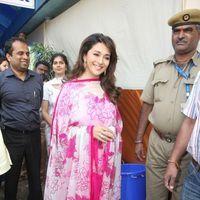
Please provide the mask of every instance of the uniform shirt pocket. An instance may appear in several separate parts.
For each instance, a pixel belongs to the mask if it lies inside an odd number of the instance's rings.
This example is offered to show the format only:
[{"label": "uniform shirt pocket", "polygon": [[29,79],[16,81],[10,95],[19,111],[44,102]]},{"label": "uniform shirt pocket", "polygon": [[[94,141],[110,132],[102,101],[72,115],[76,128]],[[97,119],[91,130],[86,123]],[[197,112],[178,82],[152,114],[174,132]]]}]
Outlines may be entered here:
[{"label": "uniform shirt pocket", "polygon": [[166,95],[166,92],[167,84],[169,80],[167,79],[156,79],[151,82],[154,87],[154,102],[158,102],[163,100]]}]

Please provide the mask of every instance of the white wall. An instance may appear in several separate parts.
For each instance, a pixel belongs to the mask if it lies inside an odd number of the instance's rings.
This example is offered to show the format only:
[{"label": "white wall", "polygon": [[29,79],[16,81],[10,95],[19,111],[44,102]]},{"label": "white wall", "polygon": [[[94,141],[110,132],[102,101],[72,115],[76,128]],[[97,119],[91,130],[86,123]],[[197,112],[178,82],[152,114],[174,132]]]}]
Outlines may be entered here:
[{"label": "white wall", "polygon": [[183,0],[183,9],[196,8],[200,9],[200,0]]},{"label": "white wall", "polygon": [[138,89],[143,88],[153,67],[153,61],[168,56],[173,53],[171,45],[171,29],[167,24],[167,19],[177,12],[181,10],[182,6],[182,2],[179,0],[169,0],[165,1],[157,0],[144,0],[140,1],[136,0],[81,0],[81,1],[54,19],[45,23],[45,30],[44,39],[45,43],[50,45],[57,50],[63,50],[73,64],[76,59],[77,55],[82,40],[89,35],[96,32],[101,32],[112,37],[116,44],[119,58],[116,73],[118,85],[124,88],[131,89]]},{"label": "white wall", "polygon": [[31,44],[35,42],[45,43],[44,42],[44,23],[42,24],[30,34],[28,35],[28,39],[27,39],[29,44]]}]

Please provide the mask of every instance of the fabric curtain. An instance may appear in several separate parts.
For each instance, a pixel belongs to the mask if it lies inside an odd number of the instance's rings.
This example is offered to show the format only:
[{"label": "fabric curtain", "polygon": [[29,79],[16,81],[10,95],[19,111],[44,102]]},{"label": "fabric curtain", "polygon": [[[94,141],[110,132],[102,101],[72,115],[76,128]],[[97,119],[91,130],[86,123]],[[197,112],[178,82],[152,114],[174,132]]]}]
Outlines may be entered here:
[{"label": "fabric curtain", "polygon": [[71,66],[76,60],[81,41],[86,37],[92,33],[101,32],[112,37],[116,44],[119,58],[116,73],[117,81],[117,85],[127,89],[142,89],[144,86],[150,73],[153,68],[153,61],[167,57],[174,52],[171,45],[171,28],[167,24],[168,18],[182,9],[182,1],[178,0],[167,0],[163,1],[157,0],[144,0],[140,1],[136,0],[82,0],[57,17],[51,20],[48,20],[45,24],[44,38],[45,44],[50,45],[58,51],[64,51],[70,61]]}]

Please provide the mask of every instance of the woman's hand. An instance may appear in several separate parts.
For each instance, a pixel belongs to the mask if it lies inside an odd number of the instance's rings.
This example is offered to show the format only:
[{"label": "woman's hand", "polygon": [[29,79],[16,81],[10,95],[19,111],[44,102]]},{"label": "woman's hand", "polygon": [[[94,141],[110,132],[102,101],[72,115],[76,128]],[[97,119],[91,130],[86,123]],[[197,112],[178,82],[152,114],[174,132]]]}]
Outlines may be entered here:
[{"label": "woman's hand", "polygon": [[93,134],[94,138],[100,141],[105,143],[109,141],[113,141],[115,139],[115,135],[113,131],[108,128],[104,126],[94,126],[93,130]]}]

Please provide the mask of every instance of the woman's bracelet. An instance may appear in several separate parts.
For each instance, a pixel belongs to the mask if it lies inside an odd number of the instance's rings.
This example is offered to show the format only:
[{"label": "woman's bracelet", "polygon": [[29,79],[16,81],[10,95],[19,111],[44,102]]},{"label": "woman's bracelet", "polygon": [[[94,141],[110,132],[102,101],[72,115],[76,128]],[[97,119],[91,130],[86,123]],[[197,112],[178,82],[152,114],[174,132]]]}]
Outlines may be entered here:
[{"label": "woman's bracelet", "polygon": [[175,165],[178,170],[180,167],[177,161],[168,160],[168,163],[176,164]]},{"label": "woman's bracelet", "polygon": [[141,140],[135,140],[134,144],[135,143],[136,144],[143,143],[143,141]]}]

